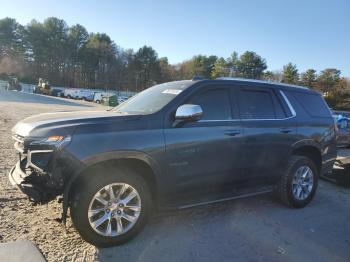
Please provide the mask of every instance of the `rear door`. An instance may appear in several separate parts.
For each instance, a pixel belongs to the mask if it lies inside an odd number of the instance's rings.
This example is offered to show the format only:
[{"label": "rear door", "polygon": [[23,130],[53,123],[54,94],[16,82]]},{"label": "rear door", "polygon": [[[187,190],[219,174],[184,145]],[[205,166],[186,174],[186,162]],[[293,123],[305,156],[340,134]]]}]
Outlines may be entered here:
[{"label": "rear door", "polygon": [[251,85],[239,87],[239,100],[240,116],[244,133],[242,154],[245,156],[243,162],[245,173],[252,183],[264,184],[274,181],[284,169],[288,160],[291,146],[294,142],[296,133],[296,126],[294,120],[295,113],[289,108],[287,102],[284,98],[283,92],[276,89]]}]

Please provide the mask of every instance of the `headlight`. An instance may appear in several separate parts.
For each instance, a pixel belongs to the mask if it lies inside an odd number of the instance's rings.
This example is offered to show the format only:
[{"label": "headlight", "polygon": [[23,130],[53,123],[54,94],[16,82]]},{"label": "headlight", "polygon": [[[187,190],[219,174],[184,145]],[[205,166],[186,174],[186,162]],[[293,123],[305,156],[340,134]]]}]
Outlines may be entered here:
[{"label": "headlight", "polygon": [[49,145],[58,147],[58,148],[68,144],[71,140],[71,136],[64,136],[57,135],[53,136],[50,136],[40,140],[34,141],[33,141],[29,144],[34,145]]},{"label": "headlight", "polygon": [[53,144],[58,143],[64,140],[64,137],[62,136],[51,136],[47,138],[43,141],[44,143]]}]

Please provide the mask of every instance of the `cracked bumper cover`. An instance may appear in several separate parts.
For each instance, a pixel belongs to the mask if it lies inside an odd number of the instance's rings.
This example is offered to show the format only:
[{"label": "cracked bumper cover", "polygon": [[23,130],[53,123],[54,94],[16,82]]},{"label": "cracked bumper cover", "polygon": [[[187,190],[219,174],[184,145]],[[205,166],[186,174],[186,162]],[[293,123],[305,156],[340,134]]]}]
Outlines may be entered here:
[{"label": "cracked bumper cover", "polygon": [[[62,151],[60,151],[59,154],[53,155],[50,158],[49,164],[44,167],[43,166],[44,172],[40,170],[32,165],[28,167],[26,157],[17,162],[15,166],[13,166],[8,175],[10,183],[20,189],[24,194],[28,196],[31,201],[40,204],[45,204],[55,199],[59,196],[63,194],[66,186],[76,172],[79,173],[84,167],[79,161]],[[37,159],[35,163],[39,163]]]},{"label": "cracked bumper cover", "polygon": [[18,161],[16,165],[12,168],[9,174],[9,179],[10,183],[14,186],[17,186],[22,192],[28,196],[30,200],[36,203],[43,203],[47,202],[48,198],[47,194],[46,194],[45,190],[41,187],[32,183],[27,182],[26,179],[29,175],[24,172],[21,168],[21,165],[19,161]]},{"label": "cracked bumper cover", "polygon": [[24,178],[28,175],[22,171],[20,166],[20,162],[18,161],[16,165],[12,168],[9,174],[9,178],[10,182],[13,186],[16,186],[33,201],[36,202],[41,202],[41,198],[42,198],[39,190],[33,185],[25,182]]}]

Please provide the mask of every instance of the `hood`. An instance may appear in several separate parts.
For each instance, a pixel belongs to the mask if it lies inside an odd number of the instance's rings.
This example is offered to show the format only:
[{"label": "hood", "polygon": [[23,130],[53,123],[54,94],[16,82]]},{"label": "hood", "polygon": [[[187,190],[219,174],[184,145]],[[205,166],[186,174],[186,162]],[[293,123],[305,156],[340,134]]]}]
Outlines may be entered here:
[{"label": "hood", "polygon": [[64,112],[46,113],[32,116],[22,120],[15,125],[12,129],[13,133],[18,135],[24,137],[28,136],[32,130],[38,127],[44,126],[59,125],[78,123],[84,122],[95,119],[101,119],[114,117],[119,116],[126,116],[126,115],[118,112],[112,111],[76,111],[74,112]]}]

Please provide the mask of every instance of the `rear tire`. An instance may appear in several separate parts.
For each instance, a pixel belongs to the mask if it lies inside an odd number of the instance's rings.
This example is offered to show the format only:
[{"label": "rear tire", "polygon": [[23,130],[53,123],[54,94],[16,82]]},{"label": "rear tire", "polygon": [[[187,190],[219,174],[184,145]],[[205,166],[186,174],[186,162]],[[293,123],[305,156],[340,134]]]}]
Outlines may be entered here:
[{"label": "rear tire", "polygon": [[[281,202],[288,206],[296,208],[300,208],[304,207],[311,202],[316,192],[318,184],[318,171],[313,161],[305,156],[294,155],[290,158],[286,172],[282,176],[277,188],[277,192]],[[304,174],[306,174],[303,179]],[[298,180],[298,176],[300,177]]]},{"label": "rear tire", "polygon": [[[143,178],[132,170],[125,168],[118,168],[117,170],[113,169],[90,175],[84,178],[73,194],[70,210],[73,223],[76,229],[80,234],[84,240],[98,247],[108,247],[122,244],[129,241],[139,233],[143,228],[146,222],[151,209],[151,195],[148,187]],[[123,187],[122,185],[127,185],[123,195],[125,200],[135,189],[140,210],[136,211],[132,210],[136,208],[137,204],[131,204],[132,200],[126,204],[123,210],[119,209],[120,205],[116,199]],[[99,199],[96,203],[96,195],[103,198],[109,202],[105,206],[101,205],[104,210],[97,214],[91,215],[92,209],[92,205],[99,204]],[[109,217],[99,226],[94,228],[93,225],[96,225],[98,220],[103,217]],[[116,198],[109,199],[110,194],[108,185],[112,185],[112,191]],[[137,217],[134,223],[124,218],[131,214],[131,217]],[[127,205],[131,205],[133,209],[127,209]],[[124,226],[125,232],[119,231]],[[123,200],[121,195],[120,201]],[[94,207],[93,212],[97,208]]]}]

